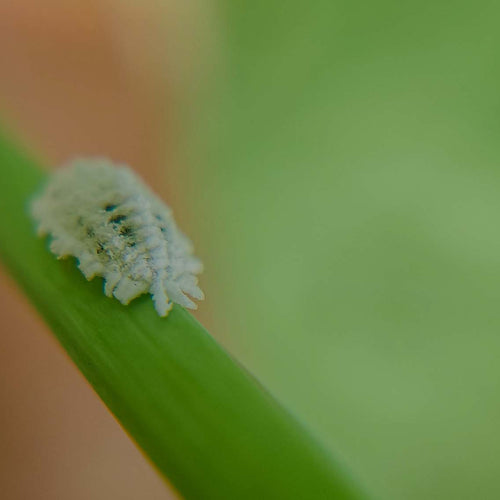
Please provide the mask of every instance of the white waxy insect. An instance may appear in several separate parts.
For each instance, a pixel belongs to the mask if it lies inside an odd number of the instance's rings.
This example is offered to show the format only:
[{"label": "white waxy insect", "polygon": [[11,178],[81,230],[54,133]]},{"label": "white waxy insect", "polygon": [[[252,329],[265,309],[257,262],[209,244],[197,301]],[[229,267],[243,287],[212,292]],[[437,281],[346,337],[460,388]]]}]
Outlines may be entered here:
[{"label": "white waxy insect", "polygon": [[49,234],[52,239],[49,249],[60,258],[71,256],[77,257],[79,268],[88,280],[100,275],[105,281],[104,291],[107,296],[113,296],[125,305],[143,293],[151,293],[157,313],[166,317],[174,302],[194,310],[196,305],[186,294],[196,299],[203,300],[203,294],[197,284],[196,274],[201,272],[202,264],[192,253],[192,244],[177,228],[170,209],[127,167],[114,165],[105,159],[78,159],[53,174],[42,193],[32,204],[32,213],[38,224],[38,233],[42,236]]}]

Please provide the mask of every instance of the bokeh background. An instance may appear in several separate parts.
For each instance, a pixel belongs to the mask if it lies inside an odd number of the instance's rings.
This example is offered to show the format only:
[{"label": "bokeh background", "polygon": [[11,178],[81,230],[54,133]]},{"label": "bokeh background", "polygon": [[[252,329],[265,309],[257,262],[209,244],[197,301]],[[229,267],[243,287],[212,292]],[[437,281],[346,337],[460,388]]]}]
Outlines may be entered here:
[{"label": "bokeh background", "polygon": [[[207,266],[201,282],[208,296],[197,315],[210,331],[327,445],[376,497],[389,499],[500,498],[500,396],[500,233],[496,224],[500,210],[500,42],[498,2],[489,1],[357,2],[318,0],[314,2],[163,0],[0,0],[0,120],[51,168],[76,154],[103,155],[132,164],[167,200]],[[0,280],[0,481],[5,499],[158,499],[175,498],[95,396],[4,272]]]}]

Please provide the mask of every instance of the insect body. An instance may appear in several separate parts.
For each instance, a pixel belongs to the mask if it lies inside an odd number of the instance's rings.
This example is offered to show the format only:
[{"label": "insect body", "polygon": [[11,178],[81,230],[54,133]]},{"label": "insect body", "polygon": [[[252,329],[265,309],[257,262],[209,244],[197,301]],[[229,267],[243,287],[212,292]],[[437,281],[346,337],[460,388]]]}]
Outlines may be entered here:
[{"label": "insect body", "polygon": [[201,262],[192,255],[192,244],[177,228],[170,209],[144,185],[131,170],[123,166],[116,166],[106,160],[94,159],[80,159],[55,172],[42,193],[32,204],[32,213],[38,224],[38,233],[43,236],[49,234],[52,238],[50,250],[60,258],[75,256],[78,260],[78,267],[89,280],[96,276],[102,276],[105,281],[104,291],[106,295],[113,296],[125,305],[143,293],[151,293],[155,307],[160,316],[167,316],[173,302],[193,309],[197,306],[186,294],[196,299],[203,299],[203,293],[197,285],[196,275],[202,271]]}]

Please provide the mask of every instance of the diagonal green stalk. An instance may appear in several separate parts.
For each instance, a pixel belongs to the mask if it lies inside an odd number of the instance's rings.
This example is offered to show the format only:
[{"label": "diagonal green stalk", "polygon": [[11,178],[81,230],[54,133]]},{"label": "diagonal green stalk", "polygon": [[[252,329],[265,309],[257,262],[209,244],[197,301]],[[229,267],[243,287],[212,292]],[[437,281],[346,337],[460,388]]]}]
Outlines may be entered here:
[{"label": "diagonal green stalk", "polygon": [[287,411],[282,408],[248,373],[223,350],[196,320],[180,307],[175,307],[167,319],[158,317],[149,298],[137,299],[128,308],[102,294],[102,281],[87,282],[71,260],[57,261],[47,249],[47,242],[36,238],[27,210],[28,200],[44,181],[45,176],[36,163],[0,135],[0,178],[2,187],[0,197],[0,253],[6,266],[53,330],[59,341],[111,411],[154,464],[173,484],[186,499],[278,499],[359,498],[357,491],[332,458]]}]

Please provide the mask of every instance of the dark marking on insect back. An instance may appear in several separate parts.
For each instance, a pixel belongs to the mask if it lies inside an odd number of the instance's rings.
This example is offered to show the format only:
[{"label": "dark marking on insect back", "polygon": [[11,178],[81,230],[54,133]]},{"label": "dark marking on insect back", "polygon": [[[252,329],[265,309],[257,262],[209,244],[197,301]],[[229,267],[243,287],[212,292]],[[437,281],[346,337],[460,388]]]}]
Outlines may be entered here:
[{"label": "dark marking on insect back", "polygon": [[109,219],[109,222],[113,224],[119,224],[124,221],[127,217],[128,216],[122,215],[115,215]]},{"label": "dark marking on insect back", "polygon": [[105,205],[104,209],[106,212],[110,212],[116,209],[117,207],[117,205],[115,204],[110,204],[112,203]]},{"label": "dark marking on insect back", "polygon": [[133,230],[130,226],[124,225],[122,225],[119,230],[119,234],[125,238],[126,242],[126,244],[130,247],[134,247],[136,246],[136,242],[134,238]]},{"label": "dark marking on insect back", "polygon": [[120,235],[125,236],[127,237],[132,235],[132,228],[128,226],[121,226],[119,231]]}]

